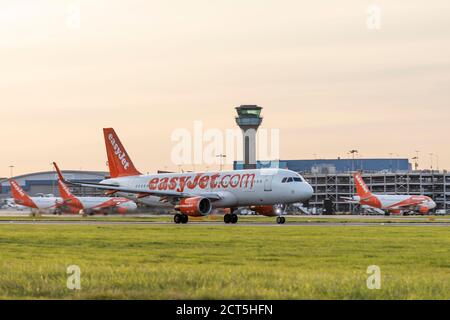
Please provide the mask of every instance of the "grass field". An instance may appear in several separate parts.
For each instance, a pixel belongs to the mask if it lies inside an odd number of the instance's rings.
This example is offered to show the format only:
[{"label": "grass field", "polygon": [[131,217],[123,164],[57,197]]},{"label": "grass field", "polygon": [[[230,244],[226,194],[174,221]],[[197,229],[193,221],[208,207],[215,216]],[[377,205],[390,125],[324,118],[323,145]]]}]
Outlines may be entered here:
[{"label": "grass field", "polygon": [[[174,225],[135,226],[113,225],[97,226],[61,225],[0,225],[0,298],[7,299],[281,299],[450,299],[450,231],[445,227],[269,227]],[[80,291],[71,291],[66,288],[66,267],[77,264],[82,270]],[[379,265],[382,273],[382,290],[368,290],[366,268],[371,265]]]},{"label": "grass field", "polygon": [[[340,216],[336,217],[328,216],[286,216],[287,222],[318,223],[327,223],[331,222],[336,223],[397,223],[401,222],[416,223],[431,223],[450,222],[450,216],[390,216],[392,217],[378,216],[373,217],[369,216],[362,217],[360,216]],[[114,215],[107,216],[99,215],[84,217],[77,215],[69,215],[57,216],[49,215],[32,217],[27,214],[22,216],[0,216],[0,221],[59,221],[63,220],[72,221],[99,221],[122,222],[173,222],[173,215],[168,215],[160,216],[156,215],[140,216],[139,217]],[[275,224],[275,217],[253,216],[239,216],[239,221],[246,223],[266,223]],[[189,221],[198,222],[223,222],[223,215],[211,215],[204,217],[190,217]]]}]

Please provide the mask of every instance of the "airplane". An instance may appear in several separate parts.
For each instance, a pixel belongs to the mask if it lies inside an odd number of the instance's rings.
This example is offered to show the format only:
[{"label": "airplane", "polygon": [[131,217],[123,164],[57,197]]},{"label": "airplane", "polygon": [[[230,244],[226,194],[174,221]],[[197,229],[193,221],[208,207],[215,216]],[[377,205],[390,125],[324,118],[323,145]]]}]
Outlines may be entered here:
[{"label": "airplane", "polygon": [[15,208],[17,207],[13,198],[8,198],[3,200],[2,200],[0,205],[2,209]]},{"label": "airplane", "polygon": [[283,169],[242,170],[215,172],[166,173],[151,175],[144,175],[137,170],[113,128],[103,128],[110,174],[110,178],[104,180],[99,183],[88,183],[72,181],[68,184],[105,190],[109,194],[118,193],[135,193],[139,199],[151,196],[158,197],[160,202],[171,204],[178,213],[173,216],[176,224],[186,224],[190,217],[199,217],[208,216],[213,209],[224,208],[230,209],[230,213],[224,215],[224,222],[234,224],[239,220],[235,212],[238,207],[250,207],[256,212],[261,215],[277,217],[277,223],[282,224],[286,222],[281,205],[307,201],[313,196],[313,189],[304,178],[295,172]]},{"label": "airplane", "polygon": [[130,199],[119,197],[78,197],[73,194],[64,182],[64,178],[55,161],[53,164],[58,175],[58,188],[63,201],[59,204],[63,208],[68,208],[73,213],[78,213],[84,216],[89,215],[94,215],[97,211],[106,214],[116,212],[123,214],[137,209],[137,205]]},{"label": "airplane", "polygon": [[423,214],[427,214],[436,207],[436,204],[430,197],[421,195],[378,195],[371,192],[363,179],[361,173],[355,172],[354,178],[358,195],[351,198],[343,198],[352,202],[357,203],[363,206],[368,206],[373,208],[382,210],[385,212],[395,214],[400,214],[404,211],[415,211]]},{"label": "airplane", "polygon": [[21,206],[26,207],[31,209],[32,213],[56,213],[58,209],[58,204],[61,200],[61,198],[55,197],[30,197],[20,186],[15,180],[11,179],[10,178],[9,182],[11,186],[11,190],[14,201],[18,208]]}]

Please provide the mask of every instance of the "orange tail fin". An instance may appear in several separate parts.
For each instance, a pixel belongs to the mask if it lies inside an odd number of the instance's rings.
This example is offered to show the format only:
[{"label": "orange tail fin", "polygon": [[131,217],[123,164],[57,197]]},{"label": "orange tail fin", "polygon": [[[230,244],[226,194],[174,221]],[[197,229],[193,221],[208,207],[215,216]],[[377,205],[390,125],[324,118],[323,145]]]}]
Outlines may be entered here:
[{"label": "orange tail fin", "polygon": [[63,200],[66,200],[75,198],[75,197],[65,183],[60,179],[58,179],[58,188],[61,198],[63,198]]},{"label": "orange tail fin", "polygon": [[76,197],[72,194],[70,190],[64,182],[64,178],[58,166],[54,161],[53,164],[57,173],[58,177],[58,188],[60,195],[63,199],[64,200],[66,200],[75,198]]},{"label": "orange tail fin", "polygon": [[131,176],[142,175],[135,167],[128,154],[122,144],[119,138],[115,132],[113,128],[105,128],[103,129],[108,161],[109,169],[111,178]]},{"label": "orange tail fin", "polygon": [[372,194],[366,183],[364,181],[361,174],[358,172],[354,174],[354,178],[356,186],[358,196],[362,199],[364,199],[372,196]]},{"label": "orange tail fin", "polygon": [[11,184],[11,189],[12,195],[16,203],[16,204],[34,208],[37,208],[36,204],[33,201],[28,195],[19,185],[15,180],[9,180],[10,186]]}]

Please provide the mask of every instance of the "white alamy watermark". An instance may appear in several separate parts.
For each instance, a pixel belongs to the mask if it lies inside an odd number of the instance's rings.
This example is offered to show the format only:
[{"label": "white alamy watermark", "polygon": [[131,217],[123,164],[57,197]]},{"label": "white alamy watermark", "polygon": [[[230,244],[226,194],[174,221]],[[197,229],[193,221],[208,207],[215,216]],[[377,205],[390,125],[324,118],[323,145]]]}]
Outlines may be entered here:
[{"label": "white alamy watermark", "polygon": [[75,265],[71,265],[67,267],[66,273],[69,275],[66,283],[67,289],[72,290],[81,290],[81,269],[79,266]]},{"label": "white alamy watermark", "polygon": [[66,27],[71,30],[79,30],[81,27],[81,6],[79,2],[75,1],[71,3],[70,2],[67,6],[66,15],[65,23],[66,21]]},{"label": "white alamy watermark", "polygon": [[243,160],[244,150],[244,139],[246,144],[247,155],[249,155],[248,163],[255,164],[257,159],[267,160],[274,159],[279,159],[280,151],[280,129],[266,129],[262,128],[257,131],[251,129],[246,131],[245,134],[238,128],[222,130],[218,129],[205,129],[202,121],[194,121],[192,129],[182,128],[177,129],[172,132],[171,137],[172,144],[171,159],[172,163],[178,166],[189,165],[221,165],[225,164],[230,165],[236,160],[240,161]]},{"label": "white alamy watermark", "polygon": [[369,276],[367,279],[367,288],[370,290],[380,290],[381,288],[381,280],[382,282],[381,274],[381,270],[380,266],[372,265],[367,268],[367,273]]},{"label": "white alamy watermark", "polygon": [[372,31],[376,31],[381,29],[382,17],[382,11],[381,6],[376,4],[373,4],[368,6],[367,11],[367,16],[366,25],[368,29]]}]

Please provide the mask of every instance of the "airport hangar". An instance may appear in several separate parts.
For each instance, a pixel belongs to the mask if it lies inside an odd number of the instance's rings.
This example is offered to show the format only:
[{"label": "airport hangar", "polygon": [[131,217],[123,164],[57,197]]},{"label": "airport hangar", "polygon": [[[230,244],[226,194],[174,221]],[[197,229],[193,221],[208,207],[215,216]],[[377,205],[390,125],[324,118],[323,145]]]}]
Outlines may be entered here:
[{"label": "airport hangar", "polygon": [[[315,194],[308,204],[309,207],[323,208],[325,200],[331,200],[334,212],[343,213],[360,213],[360,206],[356,204],[348,204],[341,197],[351,197],[356,194],[353,176],[353,171],[361,171],[365,180],[372,192],[382,194],[396,194],[423,195],[430,196],[437,204],[436,210],[445,210],[450,213],[450,174],[445,171],[431,170],[413,170],[409,159],[393,158],[387,159],[346,159],[300,160],[258,161],[257,168],[280,168],[292,170],[302,175],[314,188]],[[234,169],[243,169],[242,162],[234,162]]]}]

